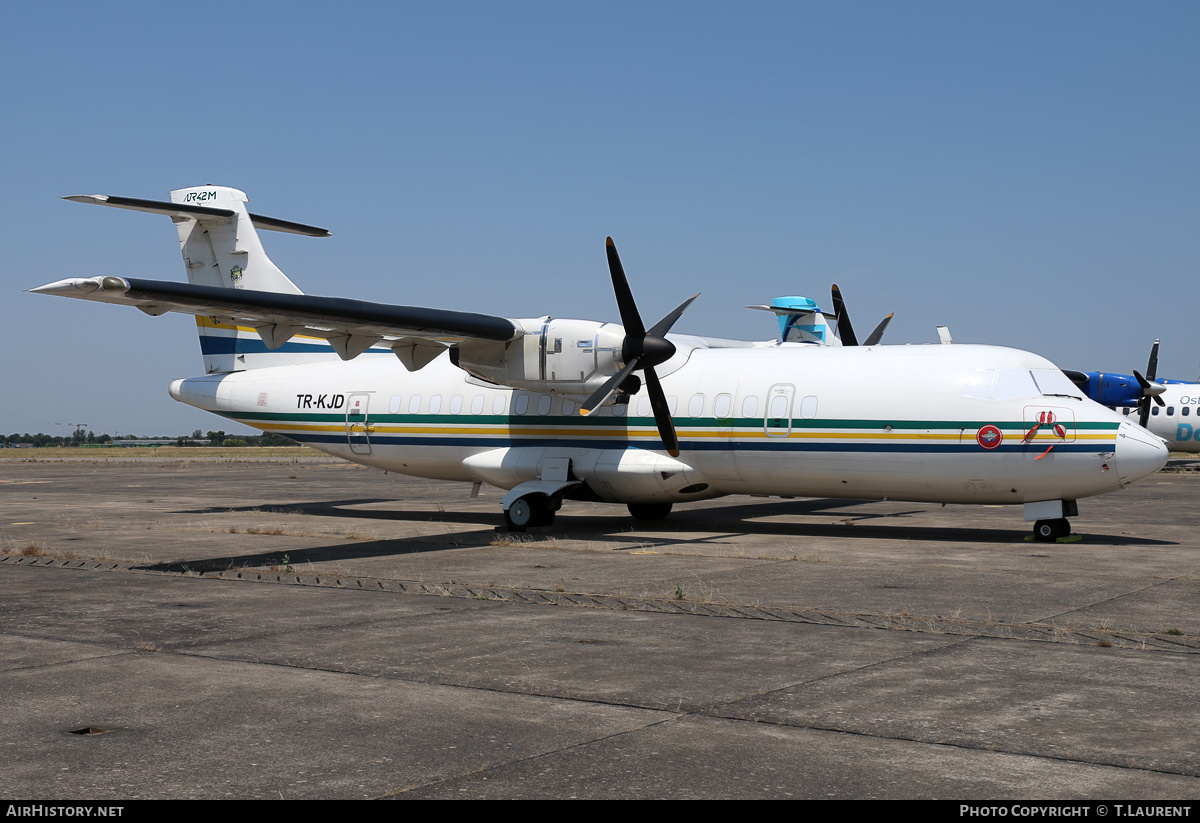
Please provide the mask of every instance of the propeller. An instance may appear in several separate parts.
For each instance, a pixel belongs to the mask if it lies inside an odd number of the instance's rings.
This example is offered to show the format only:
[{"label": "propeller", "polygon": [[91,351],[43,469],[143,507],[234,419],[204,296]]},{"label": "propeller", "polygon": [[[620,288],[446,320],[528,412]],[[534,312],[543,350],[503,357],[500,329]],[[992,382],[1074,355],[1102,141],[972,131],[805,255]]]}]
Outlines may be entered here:
[{"label": "propeller", "polygon": [[677,457],[679,453],[678,439],[662,387],[654,368],[674,355],[676,347],[664,336],[699,294],[688,299],[647,331],[638,311],[612,238],[606,238],[606,252],[615,294],[625,333],[621,358],[626,365],[589,396],[580,409],[580,414],[585,416],[601,405],[637,370],[643,371],[652,410],[663,445],[671,456]]},{"label": "propeller", "polygon": [[1150,413],[1150,399],[1162,407],[1166,404],[1159,395],[1165,391],[1165,387],[1154,383],[1157,368],[1159,345],[1160,341],[1156,339],[1152,347],[1146,371],[1146,377],[1134,369],[1133,374],[1142,389],[1142,395],[1138,400],[1139,423],[1143,428],[1147,426]]},{"label": "propeller", "polygon": [[[831,291],[838,334],[843,346],[859,346],[838,285],[832,284]],[[890,313],[877,326],[862,345],[871,346],[879,343],[894,313]]]}]

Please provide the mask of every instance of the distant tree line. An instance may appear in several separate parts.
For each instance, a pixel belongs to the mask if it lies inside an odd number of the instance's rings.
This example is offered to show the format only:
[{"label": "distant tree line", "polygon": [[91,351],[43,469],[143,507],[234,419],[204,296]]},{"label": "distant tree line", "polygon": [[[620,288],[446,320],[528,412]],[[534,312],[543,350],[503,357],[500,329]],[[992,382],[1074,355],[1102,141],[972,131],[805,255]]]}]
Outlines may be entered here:
[{"label": "distant tree line", "polygon": [[185,436],[125,434],[113,437],[105,433],[98,434],[78,429],[70,435],[26,434],[15,433],[3,438],[3,446],[25,445],[36,447],[78,447],[88,445],[109,445],[122,441],[140,441],[144,440],[173,441],[175,446],[218,446],[231,447],[254,446],[283,446],[296,445],[295,441],[272,433],[257,435],[228,435],[223,431],[210,431],[203,433],[198,429]]}]

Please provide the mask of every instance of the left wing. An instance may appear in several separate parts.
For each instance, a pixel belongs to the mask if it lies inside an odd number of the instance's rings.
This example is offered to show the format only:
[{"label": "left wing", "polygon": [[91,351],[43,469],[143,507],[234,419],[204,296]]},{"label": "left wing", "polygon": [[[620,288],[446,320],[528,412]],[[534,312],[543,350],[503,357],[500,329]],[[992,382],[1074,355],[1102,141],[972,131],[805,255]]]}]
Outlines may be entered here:
[{"label": "left wing", "polygon": [[[523,329],[514,321],[500,317],[456,311],[375,303],[351,299],[291,294],[109,276],[90,278],[68,278],[30,290],[34,292],[133,306],[154,317],[171,311],[215,318],[218,322],[253,326],[269,349],[277,349],[298,333],[327,339],[343,359],[353,358],[375,344],[387,341],[409,369],[421,366],[412,359],[428,361],[448,345],[470,341],[509,342],[523,335]],[[425,349],[425,359],[417,349]]]}]

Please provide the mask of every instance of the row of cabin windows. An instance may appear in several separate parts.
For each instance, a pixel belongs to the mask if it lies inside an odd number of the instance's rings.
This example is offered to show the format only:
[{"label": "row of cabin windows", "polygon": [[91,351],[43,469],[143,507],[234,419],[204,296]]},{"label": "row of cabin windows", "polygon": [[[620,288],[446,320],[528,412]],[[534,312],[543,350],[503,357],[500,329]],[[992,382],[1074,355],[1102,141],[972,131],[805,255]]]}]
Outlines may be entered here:
[{"label": "row of cabin windows", "polygon": [[[532,403],[530,394],[518,391],[515,395],[512,411],[513,415],[549,415],[556,400],[560,400],[558,411],[563,415],[572,415],[578,412],[579,405],[568,398],[556,398],[551,395],[536,395],[536,404]],[[455,395],[444,405],[442,395],[431,395],[424,407],[425,413],[432,414],[448,413],[457,415],[463,413],[465,401],[463,395]],[[415,414],[422,412],[424,397],[418,394],[409,396],[406,404],[401,394],[391,396],[388,413],[397,414],[404,412]],[[714,418],[729,418],[733,409],[733,397],[729,394],[720,394],[713,398],[711,413]],[[769,416],[773,418],[787,418],[790,398],[776,395],[770,400]],[[689,417],[702,417],[707,403],[704,394],[695,394],[688,400],[687,413]],[[759,412],[759,398],[751,395],[744,398],[741,407],[741,417],[756,418]],[[653,413],[649,397],[643,396],[637,399],[636,415],[649,418]],[[507,395],[498,395],[492,399],[490,413],[496,415],[506,414]],[[484,395],[476,395],[471,399],[469,410],[471,414],[483,414],[487,404]],[[815,417],[816,397],[805,397],[801,407],[803,417]],[[678,397],[667,396],[669,413],[675,416],[678,406]],[[622,405],[610,406],[614,416],[626,416],[629,407]]]},{"label": "row of cabin windows", "polygon": [[[1175,416],[1175,406],[1167,406],[1165,409],[1165,416]],[[1183,406],[1180,410],[1180,416],[1190,416],[1190,406]],[[1160,414],[1160,408],[1156,405],[1151,405],[1151,415],[1156,416]],[[1127,416],[1136,410],[1135,408],[1126,408],[1123,413]],[[1199,411],[1197,416],[1200,416]]]}]

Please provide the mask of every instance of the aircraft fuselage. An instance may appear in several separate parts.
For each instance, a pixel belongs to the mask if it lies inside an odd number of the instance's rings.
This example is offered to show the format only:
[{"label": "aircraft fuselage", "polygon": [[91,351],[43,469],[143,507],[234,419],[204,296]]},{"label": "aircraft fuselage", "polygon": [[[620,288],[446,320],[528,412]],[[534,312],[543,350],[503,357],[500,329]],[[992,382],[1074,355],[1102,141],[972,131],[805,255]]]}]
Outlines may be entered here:
[{"label": "aircraft fuselage", "polygon": [[544,476],[548,465],[557,465],[597,497],[614,502],[675,502],[732,494],[807,496],[987,504],[1075,499],[1114,490],[1158,469],[1166,459],[1163,445],[1121,415],[1070,392],[1069,383],[1049,361],[1025,351],[991,346],[881,346],[835,349],[787,344],[755,348],[713,349],[680,345],[678,354],[659,369],[681,443],[678,459],[664,454],[643,388],[627,405],[606,405],[584,418],[578,414],[579,398],[510,389],[473,378],[441,357],[419,371],[407,372],[390,352],[365,354],[353,361],[273,367],[175,381],[170,390],[176,399],[359,463],[415,476],[488,483],[506,489]]}]

